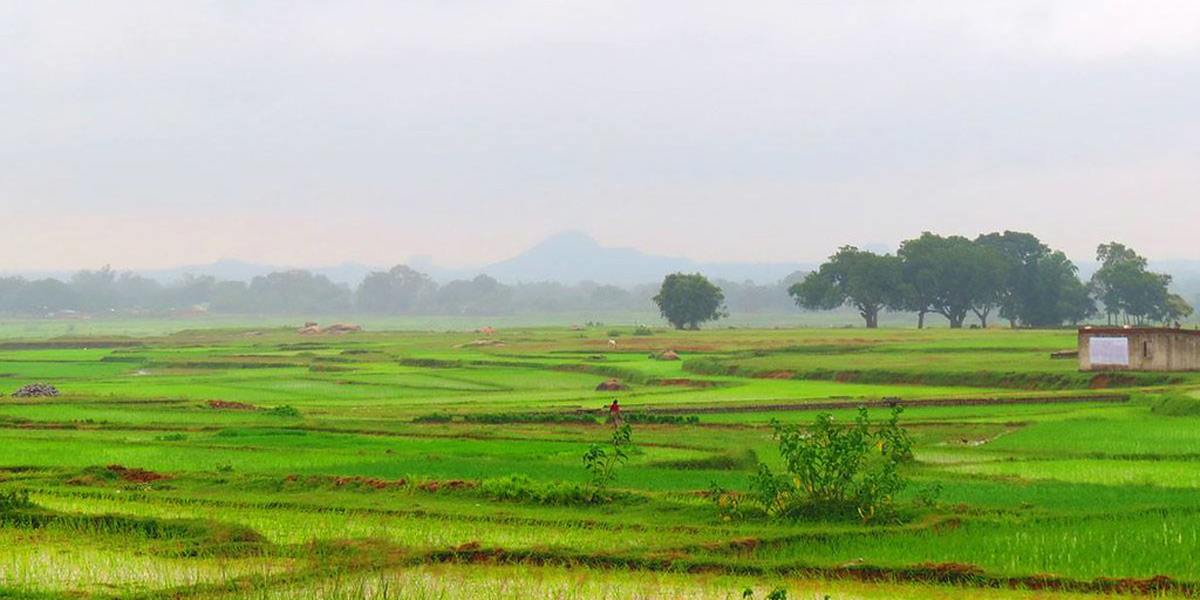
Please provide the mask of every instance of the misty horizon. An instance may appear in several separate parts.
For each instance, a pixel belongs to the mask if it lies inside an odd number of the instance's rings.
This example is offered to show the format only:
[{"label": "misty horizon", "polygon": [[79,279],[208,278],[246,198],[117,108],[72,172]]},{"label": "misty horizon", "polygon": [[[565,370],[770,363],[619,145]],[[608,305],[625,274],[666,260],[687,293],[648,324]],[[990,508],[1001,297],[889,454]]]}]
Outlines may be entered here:
[{"label": "misty horizon", "polygon": [[[824,260],[759,262],[706,262],[683,256],[654,255],[633,247],[610,246],[580,230],[568,230],[551,235],[517,254],[492,263],[476,266],[459,266],[439,264],[428,255],[417,255],[386,264],[368,264],[350,260],[311,264],[263,264],[237,257],[223,257],[209,263],[172,265],[162,268],[140,269],[106,263],[63,269],[16,269],[0,268],[0,276],[43,277],[69,277],[72,273],[108,267],[117,272],[129,272],[151,277],[163,283],[172,283],[187,275],[213,275],[220,279],[248,281],[255,276],[287,270],[304,270],[326,275],[335,282],[354,286],[368,273],[386,270],[397,265],[408,266],[441,282],[483,275],[494,275],[504,283],[524,283],[555,282],[575,284],[587,281],[628,286],[655,283],[670,272],[699,272],[717,279],[736,282],[751,281],[760,285],[776,283],[788,275],[813,269]],[[564,265],[553,273],[543,272],[540,264],[526,265],[514,275],[508,265],[536,255],[542,260],[565,250],[569,253],[616,253],[617,264],[610,264],[606,275],[586,276],[594,254],[582,258],[582,267]],[[1193,280],[1200,281],[1200,259],[1161,259],[1150,257],[1152,266],[1161,270],[1181,271],[1173,274],[1191,289]],[[881,244],[848,244],[879,254],[896,252],[896,248]],[[1073,258],[1084,277],[1097,265],[1093,256],[1079,261]],[[632,267],[633,276],[618,272],[627,266]],[[658,267],[649,267],[636,263],[647,261]],[[628,260],[630,264],[621,264],[621,258]],[[648,267],[654,275],[645,276]],[[586,274],[576,276],[577,270]],[[568,260],[580,257],[566,256]]]}]

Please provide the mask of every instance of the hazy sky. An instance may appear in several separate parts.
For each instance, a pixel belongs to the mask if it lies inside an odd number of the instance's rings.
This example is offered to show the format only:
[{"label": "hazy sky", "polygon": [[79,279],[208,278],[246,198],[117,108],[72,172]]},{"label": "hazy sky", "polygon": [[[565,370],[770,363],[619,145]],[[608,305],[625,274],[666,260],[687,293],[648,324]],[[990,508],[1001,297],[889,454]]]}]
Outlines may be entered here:
[{"label": "hazy sky", "polygon": [[321,264],[353,260],[386,266],[423,253],[446,265],[476,265],[507,257],[562,229],[582,229],[604,243],[706,260],[812,260],[844,244],[893,243],[926,230],[970,235],[1005,228],[1027,230],[1082,260],[1102,241],[1122,239],[1150,257],[1200,257],[1200,3],[1195,0],[814,1],[590,0],[183,1],[41,1],[0,3],[0,268],[157,267],[235,257],[276,264]]}]

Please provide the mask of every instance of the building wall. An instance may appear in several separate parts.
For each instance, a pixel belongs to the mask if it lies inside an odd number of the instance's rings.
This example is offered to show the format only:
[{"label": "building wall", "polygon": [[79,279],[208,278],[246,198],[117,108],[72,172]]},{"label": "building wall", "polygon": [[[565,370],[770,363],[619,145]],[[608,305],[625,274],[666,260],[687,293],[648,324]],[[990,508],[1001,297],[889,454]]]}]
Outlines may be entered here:
[{"label": "building wall", "polygon": [[[1095,328],[1079,330],[1078,340],[1080,371],[1200,371],[1200,332],[1190,330],[1170,329],[1144,329]],[[1124,338],[1128,340],[1128,365],[1110,364],[1092,364],[1092,342],[1093,338]]]}]

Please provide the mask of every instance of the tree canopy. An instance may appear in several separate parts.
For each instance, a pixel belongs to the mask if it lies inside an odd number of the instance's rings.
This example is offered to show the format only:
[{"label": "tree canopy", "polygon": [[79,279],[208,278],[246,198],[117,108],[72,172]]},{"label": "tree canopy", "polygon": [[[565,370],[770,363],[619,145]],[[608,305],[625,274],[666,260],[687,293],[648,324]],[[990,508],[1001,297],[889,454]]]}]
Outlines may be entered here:
[{"label": "tree canopy", "polygon": [[698,273],[691,274],[675,273],[665,277],[659,292],[653,299],[658,306],[663,317],[677,329],[697,330],[701,323],[716,320],[725,316],[724,307],[725,296],[721,288],[713,284],[705,277]]},{"label": "tree canopy", "polygon": [[1057,326],[1065,322],[1076,323],[1094,313],[1094,304],[1082,282],[1078,279],[1076,266],[1060,251],[1053,250],[1029,233],[1007,231],[979,236],[975,242],[998,252],[1004,262],[1004,280],[999,297],[999,315],[1014,326],[1039,327]]},{"label": "tree canopy", "polygon": [[953,328],[961,328],[968,314],[974,312],[985,327],[990,313],[1000,301],[1006,274],[1004,261],[999,251],[989,246],[975,243],[962,236],[945,237],[926,232],[921,237],[904,241],[897,253],[903,262],[904,279],[910,288],[910,297],[921,299],[909,302],[910,308],[936,313],[945,317]]},{"label": "tree canopy", "polygon": [[877,328],[879,313],[886,307],[900,307],[905,297],[905,285],[902,275],[902,264],[897,257],[889,255],[879,255],[850,246],[843,246],[815,271],[787,290],[798,305],[806,309],[827,310],[848,304],[856,308],[865,321],[868,328]]},{"label": "tree canopy", "polygon": [[1147,260],[1125,245],[1115,242],[1098,245],[1096,258],[1102,265],[1093,275],[1089,283],[1092,293],[1103,306],[1109,323],[1140,324],[1155,320],[1167,320],[1176,315],[1186,302],[1180,297],[1172,310],[1171,295],[1167,289],[1172,279],[1170,275],[1147,271]]}]

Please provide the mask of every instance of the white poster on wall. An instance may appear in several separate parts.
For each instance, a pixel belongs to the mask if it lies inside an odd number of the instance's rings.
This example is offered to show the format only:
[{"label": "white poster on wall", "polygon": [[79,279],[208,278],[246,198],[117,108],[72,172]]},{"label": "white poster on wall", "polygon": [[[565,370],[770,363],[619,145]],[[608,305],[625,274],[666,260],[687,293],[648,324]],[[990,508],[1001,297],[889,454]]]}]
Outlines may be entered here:
[{"label": "white poster on wall", "polygon": [[1128,337],[1092,337],[1089,342],[1090,362],[1095,365],[1116,365],[1129,366],[1129,352]]}]

